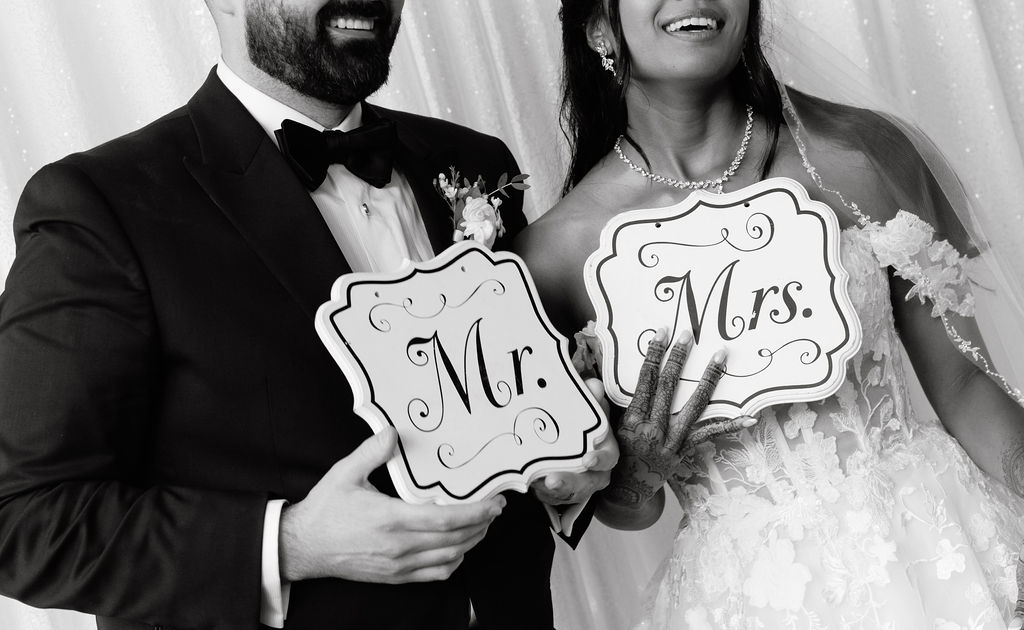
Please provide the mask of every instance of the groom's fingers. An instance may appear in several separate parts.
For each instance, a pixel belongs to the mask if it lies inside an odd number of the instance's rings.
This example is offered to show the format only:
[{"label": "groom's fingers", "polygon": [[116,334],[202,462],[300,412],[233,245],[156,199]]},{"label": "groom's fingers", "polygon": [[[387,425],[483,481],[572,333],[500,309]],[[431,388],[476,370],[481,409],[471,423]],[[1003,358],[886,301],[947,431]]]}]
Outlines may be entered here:
[{"label": "groom's fingers", "polygon": [[406,532],[402,535],[404,542],[403,547],[406,555],[411,555],[438,549],[450,548],[462,545],[475,545],[487,532],[490,523],[477,525],[457,530],[442,532]]},{"label": "groom's fingers", "polygon": [[396,567],[396,581],[407,582],[416,582],[442,580],[447,579],[462,562],[466,553],[479,543],[487,533],[485,528],[459,544],[432,547],[408,554],[400,558],[395,559]]},{"label": "groom's fingers", "polygon": [[592,494],[607,487],[610,481],[610,468],[606,470],[594,470],[577,473],[559,473],[556,480],[554,475],[549,475],[546,479],[534,483],[532,487],[537,498],[548,505],[562,505],[579,503],[587,501]]},{"label": "groom's fingers", "polygon": [[610,405],[606,395],[606,391],[602,381],[597,378],[591,377],[584,380],[585,385],[598,403],[601,409],[607,417],[610,413]]},{"label": "groom's fingers", "polygon": [[506,503],[505,498],[499,495],[481,502],[455,505],[411,505],[395,499],[391,508],[394,520],[404,531],[435,532],[453,531],[489,523],[500,514]]},{"label": "groom's fingers", "polygon": [[618,444],[612,435],[607,435],[602,441],[597,444],[595,449],[584,457],[582,463],[588,471],[611,471],[617,463],[620,455]]}]

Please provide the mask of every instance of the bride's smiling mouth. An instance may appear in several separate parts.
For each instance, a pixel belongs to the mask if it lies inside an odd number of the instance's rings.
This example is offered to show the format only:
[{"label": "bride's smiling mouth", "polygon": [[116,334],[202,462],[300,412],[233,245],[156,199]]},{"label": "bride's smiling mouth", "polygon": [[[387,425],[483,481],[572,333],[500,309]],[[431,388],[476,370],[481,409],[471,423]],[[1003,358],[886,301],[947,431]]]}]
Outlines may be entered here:
[{"label": "bride's smiling mouth", "polygon": [[725,18],[715,11],[704,9],[697,9],[672,18],[661,25],[662,30],[672,36],[693,40],[701,40],[713,38],[721,33],[725,23]]}]

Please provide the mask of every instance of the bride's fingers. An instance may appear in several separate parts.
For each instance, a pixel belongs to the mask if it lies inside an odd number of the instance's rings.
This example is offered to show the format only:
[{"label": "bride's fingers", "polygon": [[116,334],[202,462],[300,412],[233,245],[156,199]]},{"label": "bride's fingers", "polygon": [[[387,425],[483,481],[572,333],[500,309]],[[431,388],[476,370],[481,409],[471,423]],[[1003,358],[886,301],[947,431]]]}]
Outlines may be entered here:
[{"label": "bride's fingers", "polygon": [[650,404],[657,384],[661,361],[667,346],[667,330],[661,329],[649,344],[644,362],[641,368],[635,392],[623,419],[625,423],[646,421],[650,410]]},{"label": "bride's fingers", "polygon": [[748,428],[755,425],[758,420],[750,416],[741,416],[736,418],[709,422],[691,432],[686,438],[684,443],[686,448],[697,445],[720,435],[736,431],[743,428]]},{"label": "bride's fingers", "polygon": [[693,423],[702,415],[710,400],[714,390],[725,371],[725,350],[718,350],[712,357],[693,393],[680,411],[670,429],[672,434],[665,447],[675,451],[681,446]]},{"label": "bride's fingers", "polygon": [[650,418],[657,424],[662,436],[668,434],[672,403],[677,387],[682,368],[687,356],[692,335],[687,331],[682,333],[670,352],[664,368],[659,377],[656,391],[650,409]]}]

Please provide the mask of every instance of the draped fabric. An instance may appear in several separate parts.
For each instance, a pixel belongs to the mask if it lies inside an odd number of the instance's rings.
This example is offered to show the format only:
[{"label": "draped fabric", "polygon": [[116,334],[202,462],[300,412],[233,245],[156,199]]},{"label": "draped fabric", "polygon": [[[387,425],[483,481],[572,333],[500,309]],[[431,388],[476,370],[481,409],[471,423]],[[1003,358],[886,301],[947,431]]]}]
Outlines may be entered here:
[{"label": "draped fabric", "polygon": [[[10,227],[17,198],[29,176],[43,164],[130,131],[186,101],[219,56],[215,30],[202,0],[5,0],[0,35],[0,223],[0,282],[5,278],[15,252]],[[975,198],[990,238],[1011,256],[1005,263],[1014,278],[1024,278],[1024,249],[1004,245],[1024,242],[1024,52],[1024,3],[965,0],[905,2],[901,0],[786,0],[785,16],[767,29],[768,37],[794,19],[832,44],[870,75],[909,111],[944,152]],[[381,105],[446,118],[504,138],[535,185],[527,196],[526,214],[534,219],[556,201],[567,157],[557,120],[560,55],[556,0],[407,0],[390,82],[373,100]],[[641,591],[666,553],[681,512],[673,504],[656,527],[641,533],[614,532],[595,523],[575,553],[560,545],[553,574],[557,626],[566,630],[624,628],[637,615]],[[92,618],[74,613],[35,610],[0,597],[0,627],[16,630],[81,630],[94,627]]]}]

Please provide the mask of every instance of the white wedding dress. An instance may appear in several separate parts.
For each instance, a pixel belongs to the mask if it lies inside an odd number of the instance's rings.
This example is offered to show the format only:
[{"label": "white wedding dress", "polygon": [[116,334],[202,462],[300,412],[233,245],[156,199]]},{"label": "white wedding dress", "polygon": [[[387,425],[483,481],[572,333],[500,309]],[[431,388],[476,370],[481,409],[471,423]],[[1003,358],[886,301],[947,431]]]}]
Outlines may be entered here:
[{"label": "white wedding dress", "polygon": [[960,256],[944,241],[934,242],[930,225],[902,211],[886,223],[845,229],[841,238],[842,261],[850,274],[849,291],[863,327],[863,345],[838,393],[819,402],[777,406],[763,410],[756,426],[696,447],[669,484],[686,512],[671,553],[649,591],[641,629],[775,628],[812,629],[1005,629],[1017,594],[1015,571],[1018,547],[1024,538],[1024,502],[979,470],[936,419],[916,416],[910,404],[906,374],[893,318],[886,266],[916,283],[912,299],[927,298],[936,316],[948,310],[965,314],[974,307]]}]

